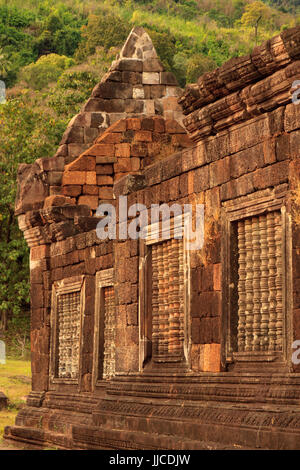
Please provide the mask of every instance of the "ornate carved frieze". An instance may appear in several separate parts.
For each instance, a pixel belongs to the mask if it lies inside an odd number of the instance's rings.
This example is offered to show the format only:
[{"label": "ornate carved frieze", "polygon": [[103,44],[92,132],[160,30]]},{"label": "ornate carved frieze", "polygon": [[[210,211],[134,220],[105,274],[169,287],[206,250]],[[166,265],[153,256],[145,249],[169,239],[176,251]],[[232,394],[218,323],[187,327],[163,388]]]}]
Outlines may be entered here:
[{"label": "ornate carved frieze", "polygon": [[231,59],[216,70],[203,74],[198,80],[197,84],[188,85],[185,92],[182,96],[179,101],[183,108],[184,114],[189,114],[196,110],[225,96],[232,92],[243,89],[247,85],[256,82],[284,67],[288,66],[292,61],[300,58],[299,50],[300,36],[300,27],[290,29],[254,48],[253,52],[249,55]]},{"label": "ornate carved frieze", "polygon": [[275,109],[279,106],[283,106],[291,102],[291,90],[293,82],[298,79],[300,70],[300,61],[292,63],[283,70],[279,70],[272,75],[246,87],[240,91],[236,91],[230,94],[214,100],[205,106],[199,106],[195,104],[194,109],[185,117],[183,121],[186,128],[190,134],[190,138],[196,142],[208,136],[229,128],[235,124],[246,121],[254,117]]}]

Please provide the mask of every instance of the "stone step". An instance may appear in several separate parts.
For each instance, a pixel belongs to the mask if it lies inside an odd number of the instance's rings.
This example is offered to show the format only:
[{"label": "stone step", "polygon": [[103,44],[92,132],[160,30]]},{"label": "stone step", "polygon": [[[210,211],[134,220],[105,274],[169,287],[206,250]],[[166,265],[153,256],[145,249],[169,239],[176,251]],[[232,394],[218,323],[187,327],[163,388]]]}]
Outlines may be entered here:
[{"label": "stone step", "polygon": [[176,436],[137,431],[124,430],[118,429],[111,429],[103,427],[99,427],[73,426],[73,443],[76,449],[103,449],[126,450],[237,450],[246,449],[246,447],[235,445],[224,445],[212,442],[189,439]]}]

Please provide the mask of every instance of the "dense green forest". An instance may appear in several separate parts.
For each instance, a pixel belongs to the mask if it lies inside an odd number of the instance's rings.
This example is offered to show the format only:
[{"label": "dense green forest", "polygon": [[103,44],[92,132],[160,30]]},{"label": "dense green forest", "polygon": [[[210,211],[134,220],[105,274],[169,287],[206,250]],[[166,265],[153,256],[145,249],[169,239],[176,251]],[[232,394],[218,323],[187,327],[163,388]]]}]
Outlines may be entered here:
[{"label": "dense green forest", "polygon": [[64,2],[53,0],[0,0],[0,80],[4,81],[7,89],[6,103],[0,104],[0,329],[9,326],[9,334],[22,343],[23,334],[28,327],[29,286],[28,277],[28,250],[14,218],[14,202],[16,191],[16,173],[19,162],[31,163],[38,158],[53,155],[68,121],[78,110],[107,69],[134,25],[144,26],[149,33],[160,57],[167,69],[173,71],[181,86],[197,80],[199,75],[220,65],[230,58],[249,52],[257,44],[287,28],[300,24],[300,0],[171,0],[125,0],[95,1],[68,0]]}]

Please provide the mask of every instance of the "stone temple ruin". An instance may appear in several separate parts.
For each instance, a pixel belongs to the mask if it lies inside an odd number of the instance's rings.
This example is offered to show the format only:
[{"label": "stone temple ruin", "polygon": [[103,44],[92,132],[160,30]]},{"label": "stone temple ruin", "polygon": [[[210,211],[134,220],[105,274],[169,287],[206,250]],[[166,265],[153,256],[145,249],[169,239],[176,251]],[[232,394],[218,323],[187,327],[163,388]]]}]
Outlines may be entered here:
[{"label": "stone temple ruin", "polygon": [[[300,107],[293,98],[293,83],[300,78],[300,28],[287,30],[253,50],[250,55],[233,59],[212,72],[206,73],[182,92],[171,73],[165,71],[148,36],[142,28],[134,28],[117,59],[81,111],[70,123],[55,156],[38,160],[32,165],[20,165],[16,210],[20,227],[30,247],[31,291],[32,391],[14,426],[5,428],[5,439],[38,448],[51,445],[64,449],[210,449],[239,448],[300,449],[300,366],[294,342],[300,339],[300,234],[296,193],[300,178]],[[128,207],[137,202],[149,209],[152,204],[204,204],[204,244],[200,249],[186,250],[186,240],[176,237],[173,225],[167,237],[147,235],[138,239],[121,238],[101,240],[95,231],[100,218],[94,214],[100,203],[115,204],[118,230],[126,223],[118,215],[120,196],[127,196]],[[152,235],[158,228],[150,225]]]}]

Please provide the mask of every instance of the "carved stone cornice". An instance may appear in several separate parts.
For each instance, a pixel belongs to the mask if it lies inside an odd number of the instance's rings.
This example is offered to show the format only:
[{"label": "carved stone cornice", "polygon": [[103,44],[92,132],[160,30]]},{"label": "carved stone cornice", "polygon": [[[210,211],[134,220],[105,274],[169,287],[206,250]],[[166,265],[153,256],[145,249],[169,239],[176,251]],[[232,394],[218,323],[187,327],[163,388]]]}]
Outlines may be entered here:
[{"label": "carved stone cornice", "polygon": [[19,228],[24,232],[24,236],[30,248],[34,246],[49,244],[53,242],[60,241],[72,236],[95,229],[99,219],[96,217],[91,216],[91,211],[89,207],[84,205],[74,206],[76,205],[66,205],[62,206],[55,206],[28,212],[18,217]]},{"label": "carved stone cornice", "polygon": [[184,124],[190,134],[190,138],[196,142],[208,136],[216,134],[221,131],[229,128],[235,124],[247,121],[254,117],[288,104],[291,102],[291,91],[293,82],[300,78],[300,60],[291,64],[284,69],[276,72],[272,75],[254,84],[246,86],[242,91],[237,91],[214,102],[203,107],[197,108],[184,119]]},{"label": "carved stone cornice", "polygon": [[300,58],[300,27],[296,27],[285,31],[260,45],[255,47],[250,55],[233,58],[214,71],[206,73],[199,78],[197,84],[188,85],[185,92],[178,102],[182,105],[184,114],[188,114],[231,93],[242,89],[246,86],[254,83],[275,72],[284,67],[288,66],[291,62]]}]

